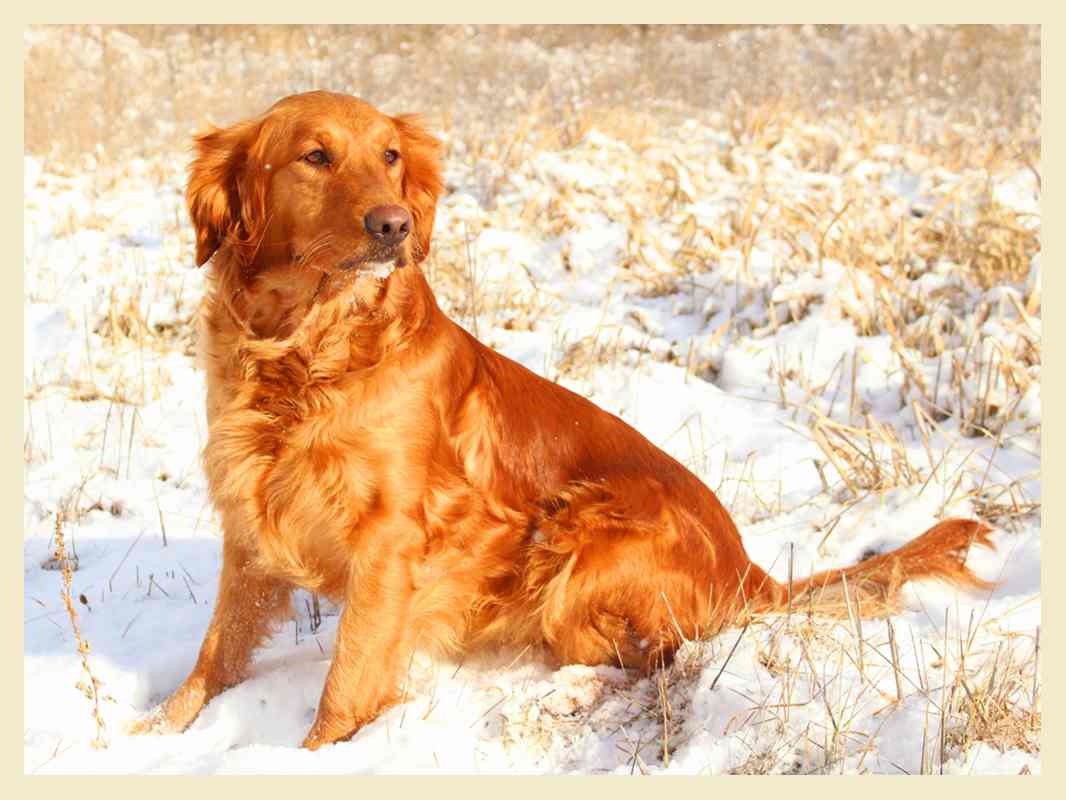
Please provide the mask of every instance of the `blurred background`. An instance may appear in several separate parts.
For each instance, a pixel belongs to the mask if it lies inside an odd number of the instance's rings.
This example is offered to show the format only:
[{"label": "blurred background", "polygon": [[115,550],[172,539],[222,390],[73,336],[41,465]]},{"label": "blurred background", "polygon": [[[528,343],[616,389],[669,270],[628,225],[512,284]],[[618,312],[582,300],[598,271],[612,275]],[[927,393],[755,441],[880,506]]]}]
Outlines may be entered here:
[{"label": "blurred background", "polygon": [[785,112],[820,120],[827,115],[884,114],[906,143],[934,147],[955,123],[973,127],[972,149],[1017,144],[1036,149],[1040,90],[1039,27],[810,26],[758,27],[702,25],[446,26],[298,26],[198,25],[194,26],[53,26],[32,28],[26,37],[25,66],[26,152],[64,160],[86,153],[108,160],[150,154],[162,147],[185,147],[191,131],[209,122],[221,124],[258,113],[282,96],[319,87],[356,94],[390,113],[420,111],[436,126],[460,139],[475,137],[486,147],[510,145],[509,158],[523,158],[528,148],[572,141],[593,116],[624,115],[616,127],[631,134],[650,126],[671,126],[689,117],[704,122],[716,111],[726,115],[732,131],[746,127],[748,116]]}]

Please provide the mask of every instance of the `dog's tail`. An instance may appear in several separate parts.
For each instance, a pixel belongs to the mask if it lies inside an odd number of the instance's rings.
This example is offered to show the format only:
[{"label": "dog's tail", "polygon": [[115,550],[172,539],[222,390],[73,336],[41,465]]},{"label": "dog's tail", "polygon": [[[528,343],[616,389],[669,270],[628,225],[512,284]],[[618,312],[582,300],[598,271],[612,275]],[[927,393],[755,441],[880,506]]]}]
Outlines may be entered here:
[{"label": "dog's tail", "polygon": [[816,614],[845,617],[852,613],[868,618],[884,616],[900,611],[900,593],[904,584],[912,580],[933,579],[968,589],[992,589],[994,584],[975,575],[964,563],[972,545],[994,548],[989,536],[991,528],[975,520],[949,519],[937,524],[915,539],[893,551],[868,558],[851,567],[820,572],[793,584],[790,591],[788,585],[776,583],[767,587],[762,596],[769,604],[758,610],[780,611],[790,607],[798,611],[810,611]]}]

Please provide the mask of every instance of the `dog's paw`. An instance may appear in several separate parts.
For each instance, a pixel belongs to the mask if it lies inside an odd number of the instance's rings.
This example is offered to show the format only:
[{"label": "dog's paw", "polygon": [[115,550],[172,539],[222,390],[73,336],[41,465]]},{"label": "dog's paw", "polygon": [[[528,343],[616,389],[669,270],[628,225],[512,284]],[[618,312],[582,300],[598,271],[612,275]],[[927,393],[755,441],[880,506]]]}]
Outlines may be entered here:
[{"label": "dog's paw", "polygon": [[159,735],[181,733],[185,726],[176,725],[166,712],[162,705],[153,709],[143,716],[125,722],[123,726],[124,733],[131,736],[142,735]]},{"label": "dog's paw", "polygon": [[362,725],[354,722],[327,722],[317,719],[306,736],[301,746],[305,749],[312,751],[316,750],[325,745],[334,744],[350,739]]}]

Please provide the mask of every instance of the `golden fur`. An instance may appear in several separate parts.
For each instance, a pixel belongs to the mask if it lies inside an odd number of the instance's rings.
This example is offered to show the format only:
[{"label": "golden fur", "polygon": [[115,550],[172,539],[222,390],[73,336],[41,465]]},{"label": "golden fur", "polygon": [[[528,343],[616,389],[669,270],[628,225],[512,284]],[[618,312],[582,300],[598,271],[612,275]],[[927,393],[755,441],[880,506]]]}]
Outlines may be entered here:
[{"label": "golden fur", "polygon": [[[215,611],[193,672],[162,706],[134,726],[135,732],[183,730],[211,698],[243,678],[253,650],[288,611],[291,589],[298,586],[344,602],[334,655],[314,723],[303,744],[311,749],[349,736],[395,701],[403,672],[415,646],[453,651],[480,645],[544,645],[562,663],[616,663],[648,669],[669,659],[683,637],[712,634],[750,614],[784,608],[790,591],[749,560],[732,519],[706,485],[621,420],[487,348],[442,314],[418,265],[429,252],[436,200],[442,190],[437,143],[413,117],[389,118],[353,97],[317,92],[282,99],[260,118],[198,136],[187,191],[200,265],[213,259],[201,328],[208,383],[209,436],[204,461],[212,498],[224,527],[224,559]],[[963,564],[971,543],[989,544],[987,528],[978,522],[949,519],[899,550],[795,583],[791,600],[825,613],[839,611],[845,577],[858,612],[869,615],[893,609],[904,580],[934,576],[966,586],[984,585]],[[400,245],[384,248],[361,222],[370,210],[387,204],[409,211],[414,230]],[[367,272],[382,261],[397,266],[384,280]]]}]

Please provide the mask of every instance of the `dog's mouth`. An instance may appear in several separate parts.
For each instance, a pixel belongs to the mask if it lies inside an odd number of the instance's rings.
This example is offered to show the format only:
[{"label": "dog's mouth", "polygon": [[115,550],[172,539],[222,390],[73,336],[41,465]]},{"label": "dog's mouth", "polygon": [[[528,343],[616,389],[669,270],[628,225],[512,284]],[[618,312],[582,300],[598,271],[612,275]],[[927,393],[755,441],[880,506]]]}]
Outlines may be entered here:
[{"label": "dog's mouth", "polygon": [[395,270],[406,266],[408,262],[402,249],[385,254],[350,258],[341,261],[337,266],[338,270],[344,272],[353,272],[374,277],[379,280],[387,279]]}]

